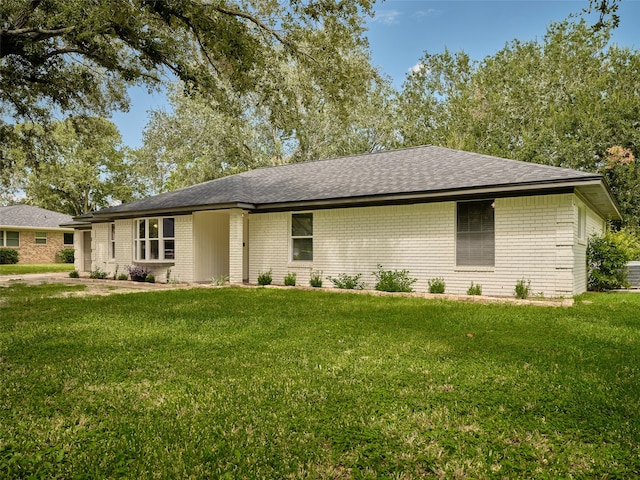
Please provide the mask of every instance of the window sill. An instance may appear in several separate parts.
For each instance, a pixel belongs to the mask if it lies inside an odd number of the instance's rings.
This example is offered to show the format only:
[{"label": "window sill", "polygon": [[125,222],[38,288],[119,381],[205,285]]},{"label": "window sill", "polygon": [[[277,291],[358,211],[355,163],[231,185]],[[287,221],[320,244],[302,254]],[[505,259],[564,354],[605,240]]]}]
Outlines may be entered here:
[{"label": "window sill", "polygon": [[133,260],[132,264],[138,264],[148,266],[155,266],[153,265],[162,266],[174,266],[175,264],[175,260]]},{"label": "window sill", "polygon": [[287,267],[294,268],[312,268],[313,266],[313,261],[293,260],[292,260],[287,263]]},{"label": "window sill", "polygon": [[455,272],[494,272],[495,270],[495,266],[456,266],[454,269]]}]

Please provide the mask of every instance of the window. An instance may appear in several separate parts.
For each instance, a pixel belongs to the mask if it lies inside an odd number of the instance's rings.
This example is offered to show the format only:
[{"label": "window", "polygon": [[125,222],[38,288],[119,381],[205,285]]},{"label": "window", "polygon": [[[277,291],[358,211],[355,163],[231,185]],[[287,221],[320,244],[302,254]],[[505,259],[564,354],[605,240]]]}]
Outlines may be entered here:
[{"label": "window", "polygon": [[578,206],[578,222],[577,226],[578,228],[578,236],[579,240],[585,240],[586,236],[586,210],[584,206]]},{"label": "window", "polygon": [[458,266],[494,266],[495,262],[494,200],[479,201],[457,202],[457,209],[456,257]]},{"label": "window", "polygon": [[115,223],[111,223],[109,229],[109,258],[111,259],[115,259],[116,236],[115,225]]},{"label": "window", "polygon": [[137,261],[172,260],[175,258],[175,219],[171,217],[166,218],[160,218],[138,219],[135,223],[135,249],[134,256]]},{"label": "window", "polygon": [[64,233],[64,241],[63,239],[64,245],[74,245],[74,234],[72,233]]},{"label": "window", "polygon": [[0,247],[4,246],[11,247],[19,247],[19,232],[11,231],[0,231]]},{"label": "window", "polygon": [[47,233],[45,232],[35,232],[35,244],[42,245],[46,245],[47,243]]},{"label": "window", "polygon": [[302,214],[292,214],[291,219],[291,230],[292,260],[299,261],[313,261],[313,213],[304,213]]}]

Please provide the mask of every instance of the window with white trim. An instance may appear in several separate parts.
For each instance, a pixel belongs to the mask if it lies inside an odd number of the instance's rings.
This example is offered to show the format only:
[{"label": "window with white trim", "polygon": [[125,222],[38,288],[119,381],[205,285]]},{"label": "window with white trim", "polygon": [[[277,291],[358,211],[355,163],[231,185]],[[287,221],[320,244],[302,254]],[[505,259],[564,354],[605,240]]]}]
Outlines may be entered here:
[{"label": "window with white trim", "polygon": [[42,245],[46,245],[47,243],[47,233],[45,232],[35,232],[35,244]]},{"label": "window with white trim", "polygon": [[6,246],[7,247],[20,247],[20,236],[19,232],[15,231],[0,231],[0,246],[2,247]]},{"label": "window with white trim", "polygon": [[111,223],[109,227],[109,258],[111,259],[115,259],[116,239],[115,223]]},{"label": "window with white trim", "polygon": [[135,229],[134,240],[134,257],[136,261],[162,261],[175,259],[175,220],[172,216],[162,218],[153,218],[137,219],[134,224]]},{"label": "window with white trim", "polygon": [[494,200],[483,200],[481,201],[466,201],[457,203],[456,244],[456,262],[458,266],[495,266],[495,241]]},{"label": "window with white trim", "polygon": [[295,261],[313,261],[313,213],[291,214],[291,259]]},{"label": "window with white trim", "polygon": [[578,233],[578,240],[586,240],[586,208],[582,205],[578,205],[578,221],[577,225]]}]

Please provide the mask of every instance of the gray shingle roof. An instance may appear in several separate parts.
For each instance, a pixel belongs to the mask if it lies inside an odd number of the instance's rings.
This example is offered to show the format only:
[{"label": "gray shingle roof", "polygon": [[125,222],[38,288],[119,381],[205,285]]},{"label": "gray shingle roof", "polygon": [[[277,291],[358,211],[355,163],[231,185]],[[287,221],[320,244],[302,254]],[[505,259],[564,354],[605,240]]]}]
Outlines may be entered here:
[{"label": "gray shingle roof", "polygon": [[4,226],[43,228],[60,228],[60,224],[67,224],[73,221],[71,216],[38,207],[20,204],[16,205],[0,207],[0,228]]},{"label": "gray shingle roof", "polygon": [[481,188],[494,188],[498,190],[506,187],[536,185],[546,186],[570,182],[598,181],[602,178],[598,175],[562,168],[535,164],[432,146],[418,147],[258,169],[226,177],[99,211],[95,215],[125,214],[142,213],[146,211],[170,211],[178,208],[228,206],[246,203],[256,209],[277,205],[310,202],[365,198],[398,195],[434,194],[438,192],[473,190]]}]

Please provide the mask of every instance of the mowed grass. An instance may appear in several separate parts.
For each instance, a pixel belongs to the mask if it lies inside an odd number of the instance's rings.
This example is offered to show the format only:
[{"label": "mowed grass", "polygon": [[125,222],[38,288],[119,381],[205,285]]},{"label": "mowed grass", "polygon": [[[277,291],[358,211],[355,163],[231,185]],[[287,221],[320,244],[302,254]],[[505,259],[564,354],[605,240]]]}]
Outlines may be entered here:
[{"label": "mowed grass", "polygon": [[28,264],[14,264],[0,265],[0,275],[14,275],[38,273],[69,272],[74,271],[74,265],[66,263]]},{"label": "mowed grass", "polygon": [[570,308],[467,304],[420,299],[273,289],[198,289],[97,297],[59,298],[66,286],[0,287],[0,478],[378,478],[633,478],[640,475],[640,294],[584,295]]}]

